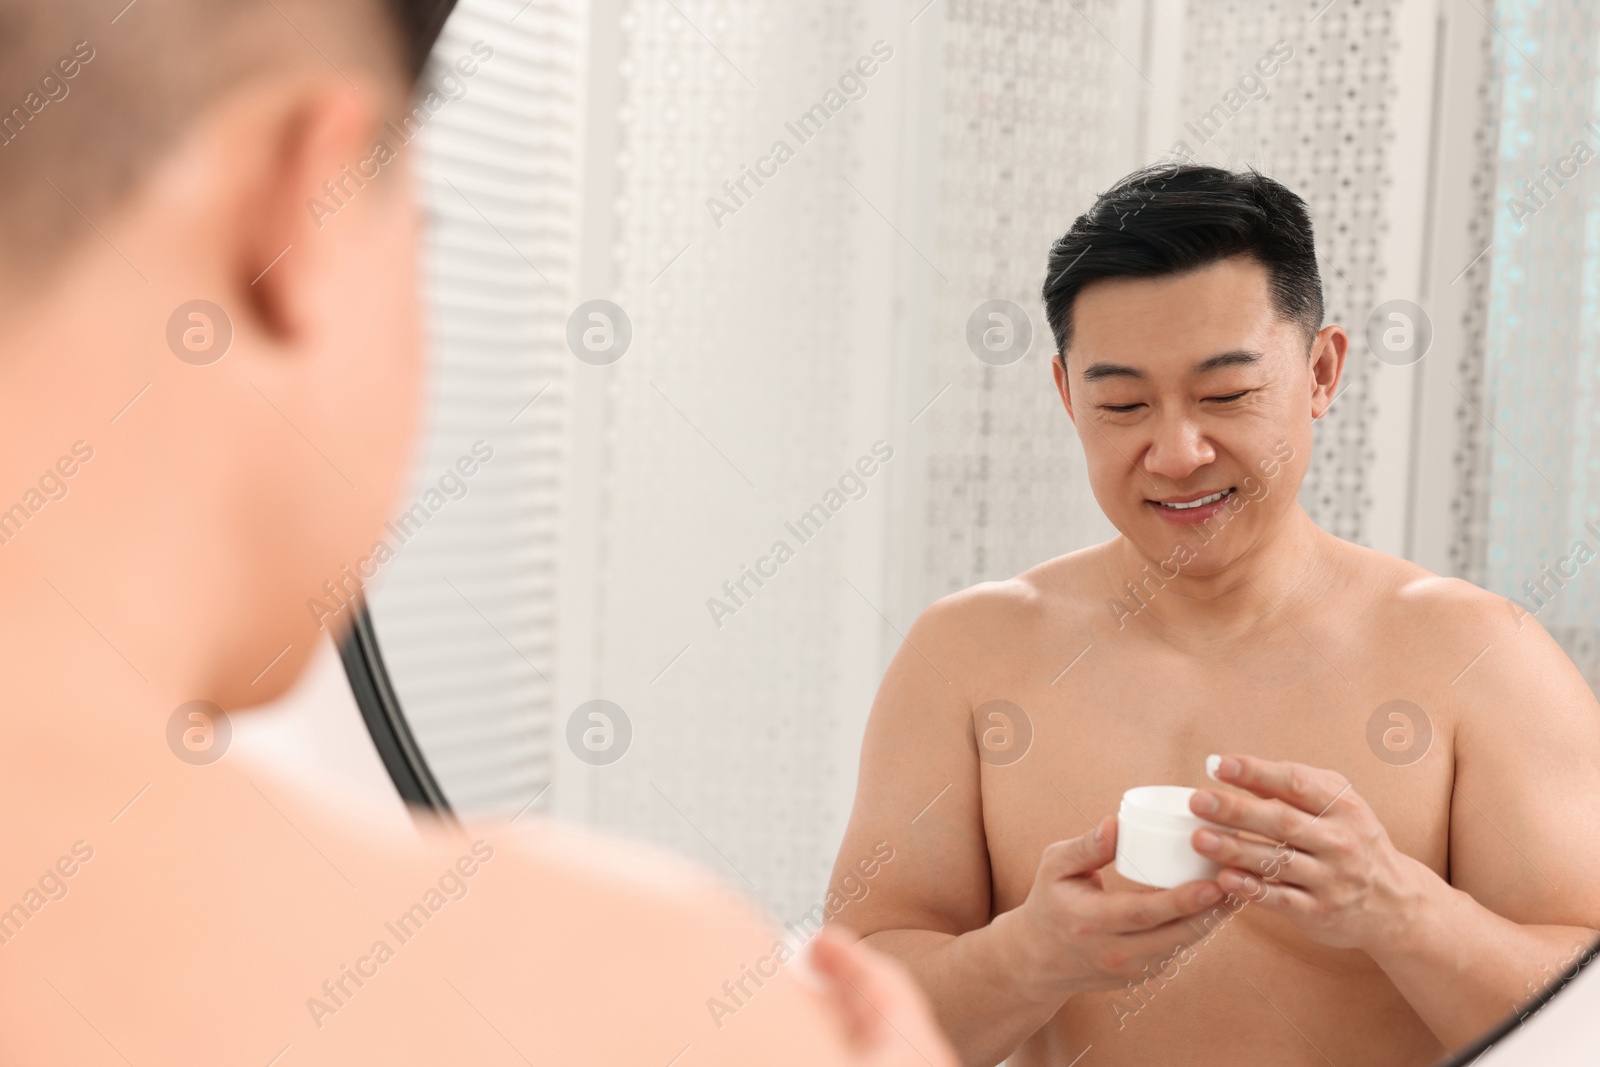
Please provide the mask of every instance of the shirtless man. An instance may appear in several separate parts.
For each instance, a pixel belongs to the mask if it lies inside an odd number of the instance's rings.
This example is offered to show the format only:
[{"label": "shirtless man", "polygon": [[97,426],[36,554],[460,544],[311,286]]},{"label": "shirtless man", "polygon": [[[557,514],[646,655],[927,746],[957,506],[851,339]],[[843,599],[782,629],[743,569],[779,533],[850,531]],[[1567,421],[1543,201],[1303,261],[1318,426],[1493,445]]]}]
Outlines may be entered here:
[{"label": "shirtless man", "polygon": [[[8,1067],[339,1064],[950,1065],[950,1052],[904,971],[867,950],[824,938],[804,968],[750,906],[687,864],[525,818],[462,829],[385,825],[229,754],[202,762],[218,720],[184,711],[196,699],[236,712],[283,694],[324,639],[304,604],[375,542],[401,480],[422,369],[415,291],[417,214],[404,150],[371,167],[384,120],[404,114],[426,38],[406,49],[385,0],[0,0],[0,107],[0,229],[0,812],[0,1062]],[[331,180],[345,192],[334,219],[307,210]],[[744,992],[731,1019],[706,1010],[731,982]],[[438,26],[418,3],[407,26]]]},{"label": "shirtless man", "polygon": [[[1318,420],[1335,400],[1349,340],[1340,325],[1325,325],[1309,217],[1300,198],[1264,176],[1189,166],[1137,172],[1104,195],[1052,249],[1044,299],[1057,344],[1054,380],[1084,450],[1095,499],[1120,532],[1113,540],[941,599],[918,618],[886,672],[866,730],[856,804],[835,872],[893,829],[898,857],[842,920],[912,968],[966,1064],[1061,1065],[1426,1064],[1485,1030],[1575,962],[1600,919],[1600,708],[1575,667],[1537,622],[1500,597],[1329,535],[1296,502]],[[1113,870],[1120,793],[1147,783],[1200,786],[1191,808],[1229,833],[1195,832],[1192,846],[1224,865],[1216,880],[1151,891]]]}]

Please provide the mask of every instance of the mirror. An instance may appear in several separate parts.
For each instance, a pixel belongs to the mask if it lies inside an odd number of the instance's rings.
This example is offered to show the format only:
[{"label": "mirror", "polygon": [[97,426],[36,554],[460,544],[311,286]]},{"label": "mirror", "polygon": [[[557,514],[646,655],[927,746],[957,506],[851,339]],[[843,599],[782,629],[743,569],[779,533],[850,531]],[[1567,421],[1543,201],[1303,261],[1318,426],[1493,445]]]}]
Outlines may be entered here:
[{"label": "mirror", "polygon": [[[967,775],[981,784],[996,903],[1028,892],[1042,841],[1081,836],[1139,784],[1203,785],[1207,752],[1313,759],[1344,777],[1401,847],[1443,870],[1449,836],[1465,828],[1496,864],[1495,893],[1570,901],[1541,983],[1512,982],[1498,1014],[1559,984],[1593,936],[1592,855],[1538,860],[1511,842],[1526,818],[1513,799],[1559,772],[1565,741],[1531,720],[1495,787],[1476,797],[1451,788],[1462,718],[1550,634],[1591,690],[1599,683],[1595,410],[1593,99],[1600,25],[1578,6],[1402,0],[1248,6],[1202,0],[711,5],[609,1],[534,5],[464,0],[434,54],[439,65],[471,58],[428,121],[434,383],[413,488],[391,524],[390,554],[360,574],[371,614],[370,655],[346,663],[385,674],[413,754],[457,812],[559,815],[686,854],[742,886],[802,940],[817,920],[882,907],[870,876],[829,892],[830,871],[930,864],[942,796],[935,781],[895,813],[893,834],[847,839],[869,709],[898,651],[905,671],[940,670],[907,636],[930,604],[1117,536],[1090,484],[1087,449],[1051,383],[1052,331],[1039,297],[1051,244],[1117,180],[1146,164],[1184,159],[1267,174],[1303,198],[1314,223],[1326,322],[1344,325],[1350,349],[1330,407],[1316,425],[1297,501],[1323,532],[1504,597],[1505,623],[1443,633],[1327,599],[1366,640],[1322,654],[1290,621],[1270,631],[1281,671],[1246,691],[1284,693],[1275,720],[1219,718],[1224,699],[1173,699],[1143,733],[1160,685],[1202,685],[1175,667],[1074,636],[1051,643],[1039,693],[1061,680],[1075,696],[1049,704],[997,691],[1023,714],[977,721]],[[1313,942],[1277,914],[1250,918],[1187,969],[1212,978],[1151,977],[1087,997],[1026,1042],[1012,1063],[1141,1062],[1173,1055],[1172,1034],[1208,1011],[1232,1017],[1229,1041],[1285,1062],[1425,1063],[1474,1045],[1493,1019],[1448,1041],[1429,1031],[1369,955]],[[884,766],[939,764],[906,735]],[[1298,711],[1328,716],[1328,732],[1282,722]],[[1593,727],[1593,703],[1562,714]],[[706,991],[732,1012],[737,994]]]}]

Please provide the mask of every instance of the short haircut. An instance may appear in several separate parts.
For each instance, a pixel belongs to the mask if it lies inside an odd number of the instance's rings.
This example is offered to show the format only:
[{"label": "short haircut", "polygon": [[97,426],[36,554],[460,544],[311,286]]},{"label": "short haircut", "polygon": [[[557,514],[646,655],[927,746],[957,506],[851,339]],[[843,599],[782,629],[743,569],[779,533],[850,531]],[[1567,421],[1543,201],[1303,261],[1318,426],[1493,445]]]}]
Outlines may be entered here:
[{"label": "short haircut", "polygon": [[413,82],[420,76],[445,22],[456,5],[456,0],[386,0],[399,28],[403,44],[407,75]]},{"label": "short haircut", "polygon": [[1149,165],[1125,177],[1100,196],[1051,247],[1042,298],[1062,363],[1072,341],[1074,304],[1079,293],[1094,282],[1118,278],[1145,278],[1187,272],[1240,254],[1252,257],[1266,269],[1276,311],[1306,329],[1308,346],[1323,323],[1324,306],[1311,220],[1304,201],[1286,186],[1252,169],[1241,173],[1191,162]]},{"label": "short haircut", "polygon": [[276,71],[302,69],[346,76],[359,70],[403,91],[415,80],[454,0],[133,0],[0,0],[0,278],[34,283],[73,245],[90,238],[197,118],[230,91]]}]

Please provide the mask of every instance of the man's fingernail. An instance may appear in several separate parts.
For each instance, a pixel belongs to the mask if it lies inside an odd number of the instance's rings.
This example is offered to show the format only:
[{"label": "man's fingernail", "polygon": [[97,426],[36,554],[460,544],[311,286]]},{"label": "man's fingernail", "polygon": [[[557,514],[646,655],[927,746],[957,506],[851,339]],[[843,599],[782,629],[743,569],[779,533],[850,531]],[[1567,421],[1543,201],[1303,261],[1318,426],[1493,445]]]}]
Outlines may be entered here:
[{"label": "man's fingernail", "polygon": [[1198,830],[1195,835],[1195,847],[1202,851],[1208,852],[1216,850],[1220,844],[1220,838],[1210,830]]},{"label": "man's fingernail", "polygon": [[1241,773],[1242,769],[1241,763],[1237,758],[1229,757],[1220,762],[1219,769],[1222,776],[1231,778],[1236,777]]},{"label": "man's fingernail", "polygon": [[1221,756],[1217,754],[1209,754],[1205,761],[1205,769],[1207,776],[1214,780],[1217,779],[1217,773],[1219,765],[1221,761]]},{"label": "man's fingernail", "polygon": [[1192,801],[1192,809],[1202,813],[1210,814],[1218,811],[1219,803],[1217,797],[1208,791],[1200,791],[1195,794]]},{"label": "man's fingernail", "polygon": [[1223,894],[1221,889],[1215,885],[1208,885],[1201,889],[1198,896],[1199,903],[1203,905],[1208,905],[1216,902],[1221,899]]}]

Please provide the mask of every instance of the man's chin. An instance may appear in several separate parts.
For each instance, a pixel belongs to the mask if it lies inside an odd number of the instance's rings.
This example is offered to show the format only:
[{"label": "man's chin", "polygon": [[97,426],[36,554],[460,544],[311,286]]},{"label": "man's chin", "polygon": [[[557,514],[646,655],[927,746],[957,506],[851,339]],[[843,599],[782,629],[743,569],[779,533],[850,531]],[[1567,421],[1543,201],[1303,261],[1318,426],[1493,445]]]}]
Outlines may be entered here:
[{"label": "man's chin", "polygon": [[1170,581],[1181,576],[1194,577],[1211,577],[1225,572],[1233,567],[1248,545],[1248,538],[1239,535],[1244,531],[1229,531],[1227,535],[1210,533],[1203,527],[1168,528],[1157,518],[1147,520],[1133,535],[1124,529],[1123,536],[1144,559],[1151,571]]},{"label": "man's chin", "polygon": [[[273,702],[290,692],[303,676],[317,651],[319,642],[328,638],[329,633],[308,625],[302,633],[282,634],[270,641],[264,639],[252,644],[249,654],[241,654],[231,677],[219,686],[212,699],[230,713]],[[343,636],[333,634],[335,640]]]}]

